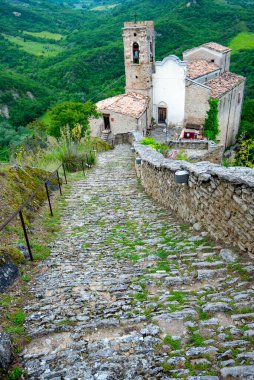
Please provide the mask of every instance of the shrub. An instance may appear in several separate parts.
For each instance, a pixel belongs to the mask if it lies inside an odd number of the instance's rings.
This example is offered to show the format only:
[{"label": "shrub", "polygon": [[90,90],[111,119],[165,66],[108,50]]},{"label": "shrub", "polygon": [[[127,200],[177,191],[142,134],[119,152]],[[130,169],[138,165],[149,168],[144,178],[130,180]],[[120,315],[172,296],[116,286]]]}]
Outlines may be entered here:
[{"label": "shrub", "polygon": [[218,99],[216,99],[210,98],[209,100],[210,108],[207,114],[204,125],[204,136],[208,138],[208,139],[216,142],[216,139],[219,133],[218,111]]},{"label": "shrub", "polygon": [[254,139],[247,139],[249,140],[245,140],[240,143],[240,148],[236,156],[236,164],[242,166],[246,166],[252,168],[254,168]]},{"label": "shrub", "polygon": [[167,145],[165,144],[161,144],[157,142],[154,138],[150,137],[146,137],[142,139],[140,143],[144,145],[145,145],[149,146],[153,148],[157,151],[164,155],[166,155],[167,154],[169,149]]}]

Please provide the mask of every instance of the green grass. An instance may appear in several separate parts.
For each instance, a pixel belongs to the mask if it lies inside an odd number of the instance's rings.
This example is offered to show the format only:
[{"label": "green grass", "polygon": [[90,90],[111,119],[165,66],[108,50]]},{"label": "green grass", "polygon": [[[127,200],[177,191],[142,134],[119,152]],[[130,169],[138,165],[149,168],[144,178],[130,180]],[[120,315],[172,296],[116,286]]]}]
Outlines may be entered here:
[{"label": "green grass", "polygon": [[9,334],[14,335],[12,334],[17,335],[23,336],[25,334],[25,330],[23,326],[12,326],[8,325],[10,326],[4,326],[3,330]]},{"label": "green grass", "polygon": [[172,336],[168,335],[166,335],[163,340],[163,344],[171,346],[171,347],[173,350],[177,350],[181,349],[181,341],[177,339],[173,339]]},{"label": "green grass", "polygon": [[146,300],[147,298],[148,292],[146,291],[142,292],[139,292],[134,295],[134,297],[137,301],[142,302]]},{"label": "green grass", "polygon": [[1,295],[0,302],[0,306],[7,307],[12,303],[12,297],[8,295],[3,295],[2,297]]},{"label": "green grass", "polygon": [[22,326],[24,322],[26,317],[23,311],[21,310],[18,311],[12,314],[9,318],[12,323],[16,326]]},{"label": "green grass", "polygon": [[31,278],[30,277],[29,275],[25,274],[23,275],[21,276],[23,277],[21,277],[24,282],[29,282]]},{"label": "green grass", "polygon": [[49,110],[45,112],[39,119],[39,120],[43,122],[48,126],[50,125],[51,119],[50,112]]},{"label": "green grass", "polygon": [[233,54],[238,52],[239,50],[243,50],[254,49],[254,33],[248,32],[240,32],[230,43],[230,47],[232,50],[232,52]]},{"label": "green grass", "polygon": [[209,314],[204,311],[201,309],[199,311],[199,318],[202,320],[208,320],[210,318]]},{"label": "green grass", "polygon": [[33,32],[23,31],[24,34],[29,35],[36,37],[38,37],[44,39],[49,39],[57,41],[61,40],[62,37],[64,37],[60,34],[52,33],[47,31],[37,32]]},{"label": "green grass", "polygon": [[112,9],[118,6],[120,4],[112,4],[110,5],[104,5],[95,7],[90,10],[94,11],[104,11]]},{"label": "green grass", "polygon": [[171,292],[171,293],[168,298],[169,301],[176,301],[181,304],[183,304],[184,303],[185,295],[183,292],[179,291],[175,291]]},{"label": "green grass", "polygon": [[63,48],[57,45],[53,44],[45,43],[45,44],[37,42],[26,40],[22,38],[18,37],[10,36],[5,34],[4,37],[10,42],[19,46],[21,49],[30,54],[37,56],[47,57],[47,58],[56,56],[58,54],[63,51]]},{"label": "green grass", "polygon": [[21,376],[23,371],[22,372],[22,368],[18,367],[16,367],[12,369],[8,374],[8,379],[11,380],[15,380],[20,379]]},{"label": "green grass", "polygon": [[205,346],[204,339],[199,333],[195,333],[195,331],[189,338],[189,343],[190,345],[194,345],[196,347],[200,347]]}]

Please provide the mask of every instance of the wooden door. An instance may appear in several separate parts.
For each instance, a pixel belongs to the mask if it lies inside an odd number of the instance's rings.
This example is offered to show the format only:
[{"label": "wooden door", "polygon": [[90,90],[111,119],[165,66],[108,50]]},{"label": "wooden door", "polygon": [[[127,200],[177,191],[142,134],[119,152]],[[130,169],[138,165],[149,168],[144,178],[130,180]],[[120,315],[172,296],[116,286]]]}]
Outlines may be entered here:
[{"label": "wooden door", "polygon": [[167,117],[167,109],[162,107],[159,107],[158,110],[158,123],[161,124],[165,124]]}]

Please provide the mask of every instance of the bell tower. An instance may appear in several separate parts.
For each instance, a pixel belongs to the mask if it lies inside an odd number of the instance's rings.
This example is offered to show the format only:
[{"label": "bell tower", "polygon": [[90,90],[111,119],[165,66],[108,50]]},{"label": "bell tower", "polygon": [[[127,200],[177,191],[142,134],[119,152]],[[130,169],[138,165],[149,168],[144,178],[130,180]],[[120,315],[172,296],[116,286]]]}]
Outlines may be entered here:
[{"label": "bell tower", "polygon": [[152,76],[155,66],[155,40],[154,25],[153,21],[145,21],[143,22],[125,22],[123,30],[124,52],[126,83],[126,93],[133,92],[139,93],[150,97],[150,103],[152,106]]}]

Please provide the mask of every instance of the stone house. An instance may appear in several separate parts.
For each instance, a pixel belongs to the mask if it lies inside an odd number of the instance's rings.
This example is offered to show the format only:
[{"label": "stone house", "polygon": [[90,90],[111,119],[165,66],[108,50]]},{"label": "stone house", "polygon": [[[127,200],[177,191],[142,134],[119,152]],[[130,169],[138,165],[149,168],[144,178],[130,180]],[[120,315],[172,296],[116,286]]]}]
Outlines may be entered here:
[{"label": "stone house", "polygon": [[148,116],[148,106],[150,99],[148,96],[133,92],[130,92],[125,94],[109,98],[101,101],[97,103],[97,108],[102,114],[101,118],[92,120],[92,135],[99,136],[106,141],[115,139],[115,136],[128,134],[128,132],[142,131],[145,130],[149,121]]},{"label": "stone house", "polygon": [[103,114],[99,120],[91,119],[92,135],[114,139],[119,135],[123,135],[129,132],[138,131],[145,134],[151,123],[152,117],[159,126],[199,128],[203,126],[209,107],[209,98],[215,98],[219,100],[218,110],[220,135],[218,141],[226,147],[234,143],[239,127],[244,91],[245,78],[229,72],[230,60],[230,49],[214,42],[210,42],[183,52],[183,60],[173,55],[169,55],[161,61],[155,62],[155,35],[153,21],[143,22],[125,22],[123,30],[124,53],[126,84],[125,94],[103,100],[97,103],[98,110]]}]

